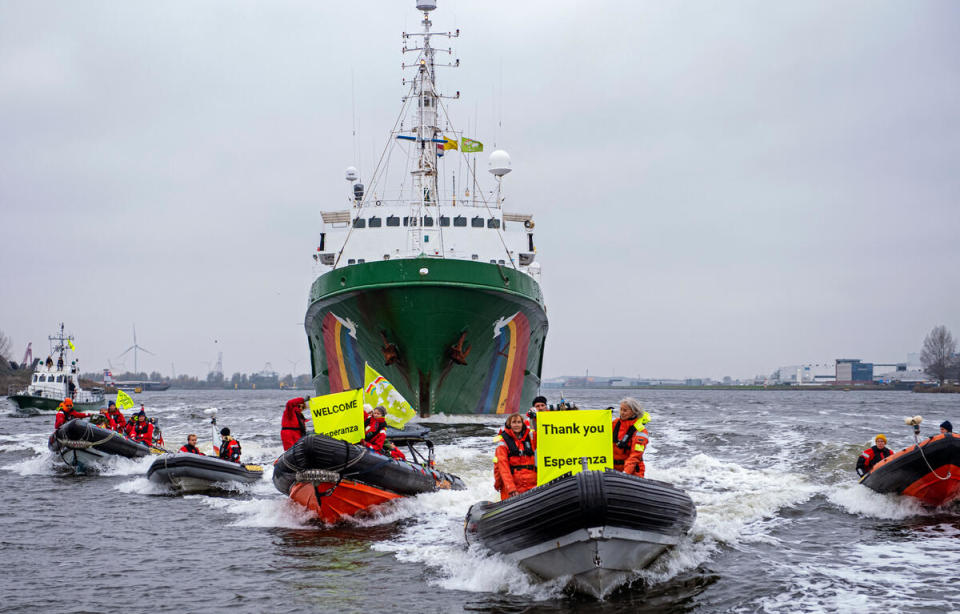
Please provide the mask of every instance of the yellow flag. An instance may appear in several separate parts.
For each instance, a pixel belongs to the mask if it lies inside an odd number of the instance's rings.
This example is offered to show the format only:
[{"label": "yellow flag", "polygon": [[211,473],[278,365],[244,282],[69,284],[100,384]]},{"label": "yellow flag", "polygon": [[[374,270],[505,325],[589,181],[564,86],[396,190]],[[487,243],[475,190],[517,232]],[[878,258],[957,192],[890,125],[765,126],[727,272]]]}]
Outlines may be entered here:
[{"label": "yellow flag", "polygon": [[365,364],[364,402],[374,407],[381,405],[386,409],[385,422],[395,428],[401,429],[417,413],[388,380],[382,376],[368,364]]},{"label": "yellow flag", "polygon": [[315,433],[321,434],[350,443],[359,443],[364,438],[363,389],[356,389],[312,398],[308,401]]},{"label": "yellow flag", "polygon": [[459,150],[457,140],[449,137],[443,137],[446,141],[443,147],[444,150],[454,149],[455,150]]},{"label": "yellow flag", "polygon": [[70,350],[75,351],[76,348],[75,347],[72,341],[73,340],[68,340],[68,346]]},{"label": "yellow flag", "polygon": [[569,472],[576,473],[582,470],[581,458],[588,458],[588,470],[601,470],[613,467],[612,446],[612,412],[608,410],[573,410],[561,411],[539,412],[537,416],[537,484],[541,485]]},{"label": "yellow flag", "polygon": [[122,390],[118,390],[117,393],[116,405],[122,409],[129,409],[135,407],[135,402],[127,393]]}]

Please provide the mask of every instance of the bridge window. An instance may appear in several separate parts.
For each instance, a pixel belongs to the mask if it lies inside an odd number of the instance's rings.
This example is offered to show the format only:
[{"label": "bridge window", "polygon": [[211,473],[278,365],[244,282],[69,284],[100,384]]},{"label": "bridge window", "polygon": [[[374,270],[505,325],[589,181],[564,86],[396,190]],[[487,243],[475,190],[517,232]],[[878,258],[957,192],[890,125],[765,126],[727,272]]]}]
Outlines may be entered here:
[{"label": "bridge window", "polygon": [[476,228],[483,228],[484,224],[483,218],[479,216],[472,218],[471,223],[471,227]]},{"label": "bridge window", "polygon": [[434,223],[434,218],[430,216],[424,216],[422,222],[424,227],[433,227]]},{"label": "bridge window", "polygon": [[441,215],[439,219],[439,226],[444,227],[449,227],[450,225],[450,217]]},{"label": "bridge window", "polygon": [[471,259],[474,261],[477,261],[478,259],[478,254],[473,254]]},{"label": "bridge window", "polygon": [[358,217],[353,220],[353,227],[356,228],[365,228],[366,226],[366,220]]},{"label": "bridge window", "polygon": [[356,260],[352,258],[349,258],[347,264],[350,265],[356,264]]},{"label": "bridge window", "polygon": [[374,216],[369,218],[369,222],[368,224],[370,228],[378,228],[382,226],[382,217]]},{"label": "bridge window", "polygon": [[58,383],[62,383],[63,381],[63,377],[62,375],[58,375],[56,378],[56,382]]},{"label": "bridge window", "polygon": [[454,227],[467,227],[467,221],[464,216],[456,216],[453,221]]},{"label": "bridge window", "polygon": [[498,229],[500,226],[500,220],[495,218],[491,218],[487,220],[487,228]]},{"label": "bridge window", "polygon": [[39,380],[41,382],[45,382],[46,380],[46,376],[44,375],[40,375]]},{"label": "bridge window", "polygon": [[400,217],[392,215],[386,218],[386,226],[391,227],[400,227]]},{"label": "bridge window", "polygon": [[365,263],[365,259],[361,258],[359,259],[357,259],[357,263]]}]

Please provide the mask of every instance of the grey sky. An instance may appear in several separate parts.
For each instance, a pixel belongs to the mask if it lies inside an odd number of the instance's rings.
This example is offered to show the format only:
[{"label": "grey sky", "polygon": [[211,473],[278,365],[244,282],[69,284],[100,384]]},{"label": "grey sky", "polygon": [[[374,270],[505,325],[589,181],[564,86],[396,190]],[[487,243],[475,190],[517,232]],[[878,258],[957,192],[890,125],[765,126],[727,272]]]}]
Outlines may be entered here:
[{"label": "grey sky", "polygon": [[[544,374],[611,373],[669,377],[767,374],[779,365],[854,357],[880,361],[902,360],[937,323],[960,333],[960,286],[956,283],[960,222],[960,4],[949,2],[440,2],[434,28],[463,30],[456,47],[462,67],[442,74],[441,86],[464,97],[450,107],[460,127],[477,125],[475,139],[509,150],[515,171],[506,180],[508,210],[534,213],[550,324]],[[99,369],[128,346],[134,321],[140,343],[158,355],[141,359],[141,368],[201,375],[222,350],[226,372],[259,370],[269,360],[281,372],[308,370],[303,318],[322,210],[340,208],[347,189],[342,170],[351,163],[370,170],[400,107],[400,31],[417,29],[413,2],[46,2],[8,0],[0,4],[0,206],[2,210],[0,328],[12,337],[18,358],[28,340],[45,353],[47,336],[62,319],[77,336],[83,369]],[[358,161],[351,135],[351,76],[355,84]]]}]

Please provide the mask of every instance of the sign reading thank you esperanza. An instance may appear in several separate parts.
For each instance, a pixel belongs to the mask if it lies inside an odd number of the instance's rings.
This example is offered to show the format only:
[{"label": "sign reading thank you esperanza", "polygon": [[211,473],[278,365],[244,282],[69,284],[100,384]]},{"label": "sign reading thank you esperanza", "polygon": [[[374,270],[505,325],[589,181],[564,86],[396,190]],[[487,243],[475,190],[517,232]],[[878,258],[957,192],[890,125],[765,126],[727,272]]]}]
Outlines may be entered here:
[{"label": "sign reading thank you esperanza", "polygon": [[612,448],[612,412],[608,410],[576,410],[572,411],[551,411],[537,413],[537,484],[541,485],[568,472],[578,472],[582,470],[581,458],[587,457],[589,470],[602,470],[613,467]]},{"label": "sign reading thank you esperanza", "polygon": [[363,389],[358,389],[311,398],[309,402],[309,406],[315,432],[321,434],[350,443],[358,443],[363,439],[364,433],[363,398]]}]

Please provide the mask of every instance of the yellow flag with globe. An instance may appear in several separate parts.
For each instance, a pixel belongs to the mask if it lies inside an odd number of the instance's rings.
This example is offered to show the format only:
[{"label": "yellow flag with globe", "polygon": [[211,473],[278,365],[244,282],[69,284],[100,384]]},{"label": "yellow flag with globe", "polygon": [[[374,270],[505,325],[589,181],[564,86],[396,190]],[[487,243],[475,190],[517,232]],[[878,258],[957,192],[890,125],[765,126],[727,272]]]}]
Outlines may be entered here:
[{"label": "yellow flag with globe", "polygon": [[389,426],[400,429],[417,413],[388,380],[369,365],[365,363],[364,403],[374,406],[382,405],[386,410],[385,420]]}]

